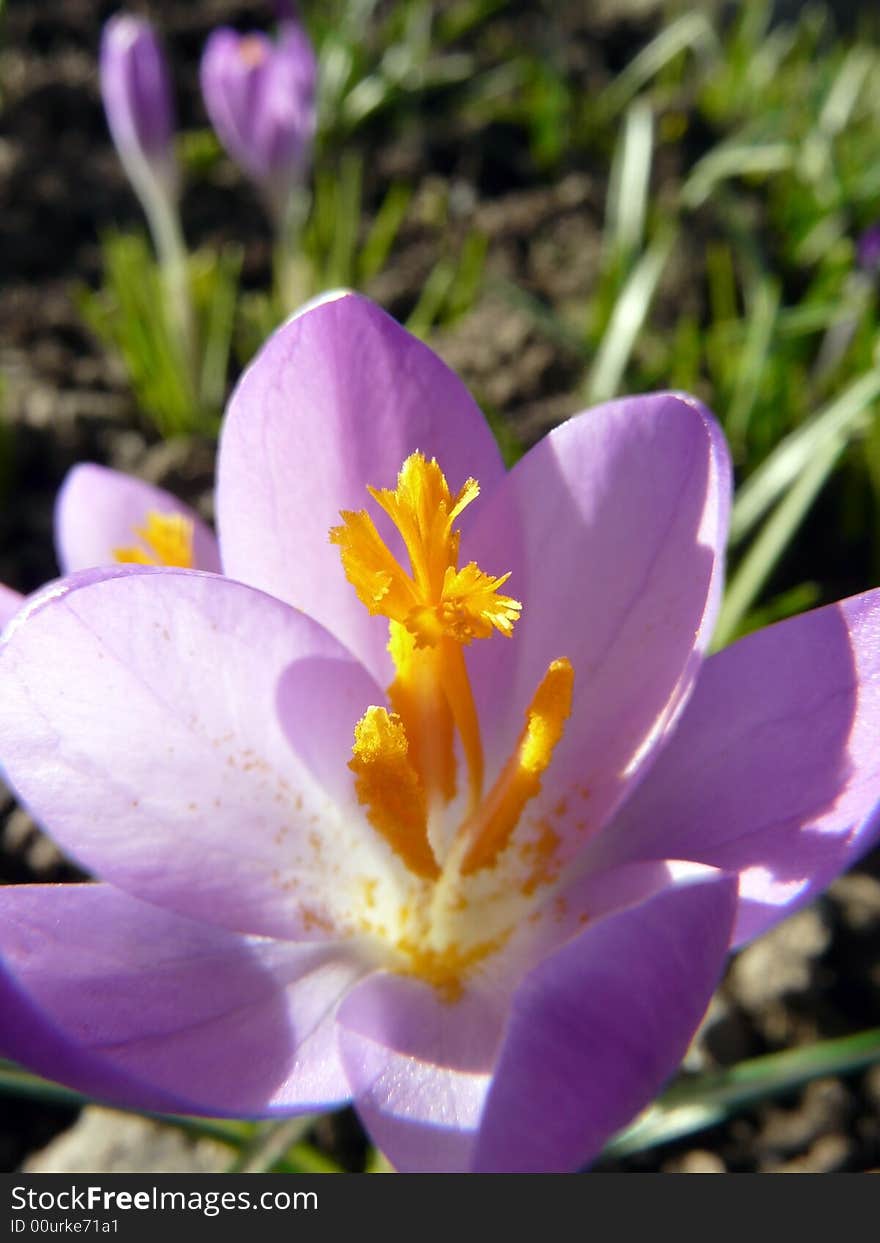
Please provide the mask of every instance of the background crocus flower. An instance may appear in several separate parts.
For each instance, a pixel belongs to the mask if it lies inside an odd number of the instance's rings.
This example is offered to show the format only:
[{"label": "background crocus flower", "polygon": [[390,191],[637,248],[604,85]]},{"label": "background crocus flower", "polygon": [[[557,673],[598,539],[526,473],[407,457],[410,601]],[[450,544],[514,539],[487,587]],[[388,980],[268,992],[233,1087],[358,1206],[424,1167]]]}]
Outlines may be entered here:
[{"label": "background crocus flower", "polygon": [[[84,569],[133,561],[148,564],[185,566],[219,572],[220,564],[216,538],[200,517],[188,506],[163,489],[113,469],[90,463],[79,463],[68,472],[56,499],[54,520],[55,552],[61,574],[70,574]],[[25,597],[0,583],[0,626],[5,625],[21,606]]]},{"label": "background crocus flower", "polygon": [[180,349],[183,372],[194,374],[196,339],[189,282],[187,253],[178,212],[179,174],[174,149],[174,119],[170,76],[162,47],[152,26],[145,19],[120,13],[107,22],[102,33],[100,57],[100,84],[108,125],[121,162],[144,211],[162,272],[173,344]]},{"label": "background crocus flower", "polygon": [[783,623],[704,661],[718,605],[729,496],[728,454],[714,419],[695,399],[667,393],[610,402],[555,429],[508,474],[472,398],[433,354],[367,301],[349,294],[293,318],[267,344],[234,393],[220,446],[218,505],[224,575],[132,566],[75,575],[31,601],[5,633],[0,658],[0,757],[16,790],[61,844],[104,883],[0,888],[0,1047],[5,1054],[100,1097],[141,1108],[263,1117],[353,1102],[374,1139],[400,1170],[566,1170],[590,1160],[676,1070],[732,946],[781,919],[874,841],[880,784],[877,592]]},{"label": "background crocus flower", "polygon": [[857,260],[860,268],[869,273],[874,274],[880,269],[880,223],[875,223],[865,230],[859,237],[857,245]]},{"label": "background crocus flower", "polygon": [[103,28],[100,53],[100,85],[108,125],[119,156],[140,198],[151,200],[157,192],[173,199],[177,192],[177,170],[173,147],[174,120],[170,79],[162,47],[151,25],[143,18],[121,14],[110,19]]},{"label": "background crocus flower", "polygon": [[207,40],[201,63],[202,94],[212,125],[231,158],[260,186],[276,219],[284,217],[292,189],[301,182],[309,157],[316,127],[315,99],[317,64],[313,48],[302,26],[290,16],[280,22],[275,41],[259,31],[243,35],[229,28],[216,29]]}]

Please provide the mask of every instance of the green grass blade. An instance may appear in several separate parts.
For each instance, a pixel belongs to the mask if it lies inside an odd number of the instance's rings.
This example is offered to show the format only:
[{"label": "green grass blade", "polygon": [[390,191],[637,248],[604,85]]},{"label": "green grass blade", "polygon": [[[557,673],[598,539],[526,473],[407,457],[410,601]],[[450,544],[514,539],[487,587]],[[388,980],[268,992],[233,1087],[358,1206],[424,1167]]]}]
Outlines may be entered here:
[{"label": "green grass blade", "polygon": [[[314,1122],[314,1118],[306,1115],[271,1124],[258,1124],[233,1120],[116,1110],[146,1118],[181,1131],[195,1138],[207,1138],[229,1145],[235,1154],[229,1169],[242,1172],[278,1171],[290,1173],[340,1173],[339,1164],[300,1139]],[[24,1097],[48,1104],[81,1108],[94,1102],[77,1092],[40,1078],[0,1058],[0,1094]]]},{"label": "green grass blade", "polygon": [[699,161],[681,189],[681,201],[686,208],[695,209],[706,201],[721,182],[733,178],[762,176],[790,169],[796,161],[796,151],[788,142],[760,142],[752,143],[732,142],[713,149]]},{"label": "green grass blade", "polygon": [[606,218],[606,238],[614,252],[624,254],[636,253],[643,249],[654,141],[654,120],[651,106],[639,98],[627,110],[620,140],[615,151],[610,180]]},{"label": "green grass blade", "polygon": [[831,137],[842,132],[849,123],[863,87],[875,64],[875,55],[872,50],[856,45],[849,50],[827,95],[818,119],[818,128]]},{"label": "green grass blade", "polygon": [[827,1076],[857,1073],[880,1061],[880,1027],[851,1036],[821,1042],[815,1045],[749,1060],[731,1069],[677,1084],[609,1143],[602,1155],[617,1157],[627,1156],[688,1135],[722,1121],[732,1113],[764,1099],[794,1090],[815,1079]]},{"label": "green grass blade", "polygon": [[781,298],[781,290],[778,282],[768,277],[758,283],[753,300],[743,349],[737,365],[735,387],[729,404],[725,427],[731,441],[737,446],[744,438],[759,394],[762,381],[769,359]]},{"label": "green grass blade", "polygon": [[718,41],[709,17],[697,11],[691,11],[673,21],[642,49],[610,85],[599,99],[599,106],[602,116],[612,116],[621,110],[651,79],[655,77],[683,51],[692,50],[705,58],[717,51]]},{"label": "green grass blade", "polygon": [[592,403],[598,403],[612,398],[619,392],[632,351],[646,318],[675,241],[675,233],[670,230],[658,236],[636,265],[616,301],[592,368],[587,387],[587,398]]},{"label": "green grass blade", "polygon": [[457,270],[456,265],[452,259],[442,257],[435,265],[426,279],[417,303],[406,322],[406,328],[416,336],[425,337],[434,325],[453,287]]},{"label": "green grass blade", "polygon": [[[0,1094],[22,1097],[53,1105],[66,1106],[76,1110],[92,1103],[91,1099],[78,1092],[42,1078],[19,1068],[13,1063],[0,1059]],[[129,1111],[117,1110],[153,1119],[195,1135],[211,1138],[238,1147],[250,1138],[253,1128],[252,1124],[230,1120],[159,1114],[143,1111]]]},{"label": "green grass blade", "polygon": [[769,518],[731,579],[722,607],[713,641],[713,648],[721,648],[736,637],[740,624],[795,534],[846,446],[846,438],[839,434],[834,438],[824,441]]},{"label": "green grass blade", "polygon": [[359,280],[362,284],[368,282],[382,270],[401,227],[412,198],[413,189],[404,183],[395,183],[390,186],[377,213],[358,257]]},{"label": "green grass blade", "polygon": [[731,522],[730,542],[733,547],[745,538],[764,515],[809,466],[817,454],[821,453],[827,444],[850,436],[866,423],[869,407],[880,395],[880,371],[873,370],[862,375],[831,403],[783,440],[739,490],[734,504]]}]

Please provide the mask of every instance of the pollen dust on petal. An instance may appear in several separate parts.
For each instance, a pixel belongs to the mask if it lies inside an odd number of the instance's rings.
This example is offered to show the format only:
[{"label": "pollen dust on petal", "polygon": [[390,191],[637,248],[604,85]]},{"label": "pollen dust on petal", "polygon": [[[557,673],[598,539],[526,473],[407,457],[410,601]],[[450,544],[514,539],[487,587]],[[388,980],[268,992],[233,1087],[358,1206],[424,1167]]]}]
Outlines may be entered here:
[{"label": "pollen dust on petal", "polygon": [[520,849],[521,856],[528,869],[527,875],[521,885],[521,892],[529,897],[541,886],[552,882],[558,875],[560,866],[558,856],[561,839],[548,818],[544,818],[537,822],[537,835],[523,843]]},{"label": "pollen dust on petal", "polygon": [[318,931],[330,934],[336,934],[337,928],[333,921],[324,913],[311,907],[305,906],[300,906],[299,913],[302,926],[305,931]]}]

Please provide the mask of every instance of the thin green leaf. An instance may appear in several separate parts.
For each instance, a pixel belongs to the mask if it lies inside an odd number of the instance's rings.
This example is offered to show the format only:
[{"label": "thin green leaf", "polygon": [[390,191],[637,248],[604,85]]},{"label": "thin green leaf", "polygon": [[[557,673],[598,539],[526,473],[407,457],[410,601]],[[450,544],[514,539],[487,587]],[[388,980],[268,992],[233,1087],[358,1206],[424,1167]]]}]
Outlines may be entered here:
[{"label": "thin green leaf", "polygon": [[358,258],[359,275],[361,283],[366,283],[379,273],[384,266],[404,219],[412,197],[412,188],[402,183],[395,183],[390,186],[376,215]]},{"label": "thin green leaf", "polygon": [[768,519],[732,578],[724,600],[713,641],[713,648],[722,648],[736,636],[742,619],[750,608],[801,524],[846,446],[846,438],[839,434],[822,443]]},{"label": "thin green leaf", "polygon": [[587,395],[590,402],[597,403],[610,399],[619,392],[634,345],[646,318],[675,241],[675,233],[667,231],[656,238],[637,263],[617,299],[593,365],[587,386]]},{"label": "thin green leaf", "polygon": [[456,265],[451,259],[443,258],[438,261],[426,279],[419,298],[406,323],[407,328],[416,336],[425,337],[434,325],[451,290],[456,276]]},{"label": "thin green leaf", "polygon": [[600,112],[607,117],[615,115],[652,79],[684,51],[692,50],[705,58],[718,51],[718,41],[709,18],[699,11],[691,11],[673,21],[643,48],[607,88],[599,100]]},{"label": "thin green leaf", "polygon": [[645,101],[640,99],[634,102],[627,111],[611,170],[606,217],[606,238],[613,251],[623,254],[638,252],[643,248],[654,140],[654,124],[652,107]]},{"label": "thin green leaf", "polygon": [[827,95],[818,119],[818,128],[831,137],[843,131],[850,121],[854,109],[866,81],[875,64],[875,53],[870,49],[856,45],[848,51]]},{"label": "thin green leaf", "polygon": [[733,507],[730,536],[732,547],[741,542],[768,510],[824,450],[827,445],[849,437],[862,428],[867,420],[870,406],[880,395],[880,371],[873,370],[861,376],[832,402],[784,439],[740,488]]},{"label": "thin green leaf", "polygon": [[[44,1103],[78,1109],[93,1103],[90,1099],[82,1094],[20,1069],[11,1062],[0,1060],[0,1093],[36,1100]],[[253,1129],[252,1124],[218,1119],[201,1118],[179,1115],[158,1114],[145,1111],[118,1111],[128,1112],[156,1120],[191,1134],[214,1139],[238,1147],[249,1139]]]},{"label": "thin green leaf", "polygon": [[686,207],[694,209],[702,205],[722,181],[732,178],[762,176],[783,171],[792,167],[796,158],[796,152],[789,143],[781,142],[755,143],[751,144],[732,142],[713,149],[699,161],[682,187],[681,200]]},{"label": "thin green leaf", "polygon": [[623,1157],[678,1139],[721,1122],[731,1114],[761,1100],[792,1091],[817,1078],[860,1072],[880,1061],[880,1027],[851,1036],[822,1042],[812,1046],[748,1060],[728,1070],[685,1081],[674,1086],[611,1142],[604,1151],[604,1156]]},{"label": "thin green leaf", "polygon": [[759,282],[753,298],[744,345],[737,363],[735,387],[729,404],[726,425],[727,434],[735,444],[743,441],[759,393],[770,353],[781,296],[781,290],[778,282],[768,277]]},{"label": "thin green leaf", "polygon": [[308,1115],[293,1117],[278,1122],[259,1125],[250,1141],[244,1145],[226,1171],[232,1173],[259,1173],[273,1170],[297,1142],[303,1137],[313,1124],[314,1118]]}]

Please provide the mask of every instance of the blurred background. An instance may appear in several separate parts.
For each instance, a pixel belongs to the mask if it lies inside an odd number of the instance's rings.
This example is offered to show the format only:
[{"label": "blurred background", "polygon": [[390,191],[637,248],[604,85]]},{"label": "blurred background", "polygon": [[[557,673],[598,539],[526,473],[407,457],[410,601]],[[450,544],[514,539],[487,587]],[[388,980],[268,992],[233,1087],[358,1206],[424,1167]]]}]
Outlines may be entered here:
[{"label": "blurred background", "polygon": [[[0,581],[27,592],[55,575],[51,506],[65,471],[82,459],[112,465],[170,489],[209,518],[217,424],[228,389],[271,328],[305,297],[341,285],[362,289],[425,340],[462,376],[488,415],[510,464],[544,432],[581,409],[621,393],[678,387],[697,394],[719,415],[733,448],[738,490],[730,549],[730,584],[715,646],[768,623],[879,584],[880,571],[880,18],[872,5],[769,3],[687,5],[637,0],[303,0],[298,10],[318,54],[317,132],[282,213],[261,180],[235,164],[211,129],[199,85],[199,58],[212,29],[271,30],[277,5],[185,0],[130,5],[161,33],[173,83],[181,234],[176,239],[195,342],[189,357],[177,349],[167,267],[156,267],[150,231],[109,135],[97,74],[102,25],[119,7],[90,0],[6,0],[0,37]],[[880,1025],[880,856],[876,853],[820,900],[735,959],[684,1068],[704,1072]],[[737,1100],[703,1119],[707,1126],[636,1153],[611,1152],[598,1169],[836,1172],[880,1167],[880,1066],[851,1073],[807,1074],[770,1098]],[[0,1169],[228,1169],[230,1149],[220,1137],[95,1109],[4,1072],[0,1076]],[[0,883],[69,879],[74,873],[9,797],[2,796]],[[344,1112],[294,1136],[261,1169],[320,1160],[359,1170],[370,1158],[353,1116]]]}]

